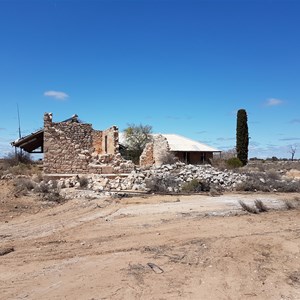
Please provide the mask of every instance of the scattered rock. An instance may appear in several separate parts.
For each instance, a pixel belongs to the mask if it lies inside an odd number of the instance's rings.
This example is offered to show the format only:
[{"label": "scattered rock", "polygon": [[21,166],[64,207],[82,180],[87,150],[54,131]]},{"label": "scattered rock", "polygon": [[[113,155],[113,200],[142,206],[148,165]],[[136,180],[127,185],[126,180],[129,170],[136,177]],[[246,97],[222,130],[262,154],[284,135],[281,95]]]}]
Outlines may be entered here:
[{"label": "scattered rock", "polygon": [[155,264],[153,263],[147,263],[147,264],[155,273],[160,274],[164,272],[164,270]]},{"label": "scattered rock", "polygon": [[[189,182],[195,179],[201,182],[205,182],[211,189],[211,194],[215,196],[225,191],[229,191],[234,190],[237,185],[247,180],[247,175],[239,173],[235,173],[229,170],[220,171],[214,168],[210,165],[187,165],[181,162],[176,162],[178,163],[159,166],[153,166],[147,169],[137,167],[126,176],[118,176],[114,178],[109,178],[104,175],[95,174],[85,175],[88,180],[88,189],[97,195],[108,196],[112,196],[116,195],[121,191],[128,190],[146,192],[150,192],[149,182],[159,182],[165,186],[164,190],[170,193],[179,193],[184,183]],[[75,188],[79,186],[78,177],[75,176],[67,179],[60,179],[57,184],[60,187]],[[69,197],[67,194],[71,192],[67,189],[63,189],[64,193],[67,198],[74,197],[74,193]]]}]

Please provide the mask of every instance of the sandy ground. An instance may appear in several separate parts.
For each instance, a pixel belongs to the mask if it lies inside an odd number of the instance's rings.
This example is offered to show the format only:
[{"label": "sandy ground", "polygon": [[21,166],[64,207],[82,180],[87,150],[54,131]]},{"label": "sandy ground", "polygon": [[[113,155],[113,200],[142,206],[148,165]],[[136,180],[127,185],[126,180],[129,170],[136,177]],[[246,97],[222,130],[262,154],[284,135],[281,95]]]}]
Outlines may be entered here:
[{"label": "sandy ground", "polygon": [[0,231],[0,252],[13,247],[14,251],[0,256],[0,299],[192,299],[300,299],[300,210],[275,210],[255,215],[246,214],[241,211],[238,200],[242,199],[249,204],[258,198],[269,207],[277,209],[284,206],[284,201],[299,196],[294,194],[227,194],[217,197],[211,197],[203,195],[183,196],[159,196],[116,199],[75,199],[61,205],[51,205],[29,197],[16,198],[4,182],[1,182]]}]

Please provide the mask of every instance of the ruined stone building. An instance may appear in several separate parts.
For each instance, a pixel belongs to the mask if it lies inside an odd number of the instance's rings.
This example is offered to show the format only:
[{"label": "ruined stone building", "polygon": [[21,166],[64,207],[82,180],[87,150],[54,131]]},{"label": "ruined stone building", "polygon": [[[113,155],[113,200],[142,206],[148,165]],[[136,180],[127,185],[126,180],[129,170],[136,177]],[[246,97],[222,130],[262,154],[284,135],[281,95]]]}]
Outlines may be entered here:
[{"label": "ruined stone building", "polygon": [[101,174],[113,174],[126,173],[131,171],[133,167],[132,162],[123,160],[119,152],[119,132],[117,127],[113,126],[105,130],[94,130],[91,124],[81,123],[76,115],[62,122],[53,122],[51,113],[44,113],[44,128],[12,143],[13,146],[18,147],[30,153],[37,153],[36,149],[40,149],[39,153],[44,153],[43,168],[45,174],[84,174],[88,173]]},{"label": "ruined stone building", "polygon": [[161,166],[164,163],[168,162],[168,154],[172,154],[175,159],[188,164],[200,164],[209,163],[213,157],[214,153],[221,153],[221,151],[215,148],[211,147],[207,145],[179,135],[173,134],[152,134],[152,141],[147,144],[140,158],[140,165],[145,167],[153,165]]},{"label": "ruined stone building", "polygon": [[[80,122],[77,115],[61,122],[53,122],[52,113],[44,113],[44,128],[26,136],[21,138],[13,142],[12,146],[20,148],[30,153],[44,153],[43,166],[44,174],[129,174],[134,168],[134,164],[129,160],[125,160],[121,155],[119,151],[120,144],[126,147],[124,137],[120,135],[117,127],[113,126],[105,130],[94,130],[90,124]],[[164,164],[167,154],[172,153],[179,160],[189,164],[199,164],[208,162],[215,152],[220,152],[219,150],[193,140],[174,134],[154,134],[151,142],[147,144],[140,158],[140,166],[145,167]],[[124,139],[119,141],[119,137]]]}]

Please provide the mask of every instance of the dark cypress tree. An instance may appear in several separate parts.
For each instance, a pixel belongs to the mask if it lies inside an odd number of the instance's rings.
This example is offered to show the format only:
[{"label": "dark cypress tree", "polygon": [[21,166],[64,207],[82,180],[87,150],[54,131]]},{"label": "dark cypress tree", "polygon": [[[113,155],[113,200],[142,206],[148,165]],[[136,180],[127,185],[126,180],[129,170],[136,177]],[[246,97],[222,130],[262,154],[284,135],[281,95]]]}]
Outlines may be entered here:
[{"label": "dark cypress tree", "polygon": [[237,113],[237,118],[236,139],[236,146],[237,156],[241,162],[245,165],[247,164],[248,160],[248,148],[249,140],[248,129],[247,118],[247,114],[245,109],[239,109]]}]

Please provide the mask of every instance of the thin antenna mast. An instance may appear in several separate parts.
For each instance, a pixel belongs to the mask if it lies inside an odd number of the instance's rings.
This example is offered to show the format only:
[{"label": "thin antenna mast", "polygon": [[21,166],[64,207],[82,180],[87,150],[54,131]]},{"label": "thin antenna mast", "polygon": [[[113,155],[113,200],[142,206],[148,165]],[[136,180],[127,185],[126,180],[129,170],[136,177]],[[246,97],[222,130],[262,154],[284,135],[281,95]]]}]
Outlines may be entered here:
[{"label": "thin antenna mast", "polygon": [[[19,129],[18,127],[19,135],[20,140],[21,138],[21,129],[20,120],[19,107],[17,102],[17,109],[18,119],[18,123]],[[21,158],[22,160],[22,154],[23,156],[22,149],[21,147],[20,150],[20,156],[17,155],[17,150],[15,153],[18,160],[18,162]]]},{"label": "thin antenna mast", "polygon": [[21,131],[20,120],[19,107],[17,102],[17,108],[18,120],[19,130],[18,128],[19,132],[19,138],[21,138]]}]

